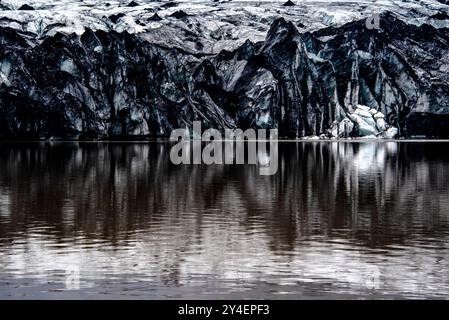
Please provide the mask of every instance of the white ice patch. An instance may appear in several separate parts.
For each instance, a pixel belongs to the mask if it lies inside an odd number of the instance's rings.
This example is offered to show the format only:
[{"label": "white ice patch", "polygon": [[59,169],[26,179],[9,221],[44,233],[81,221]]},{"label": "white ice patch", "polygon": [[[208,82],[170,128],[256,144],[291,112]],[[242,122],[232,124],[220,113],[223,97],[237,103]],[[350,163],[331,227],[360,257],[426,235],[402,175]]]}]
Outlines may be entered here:
[{"label": "white ice patch", "polygon": [[374,126],[363,119],[363,118],[356,114],[349,114],[348,116],[357,126],[358,131],[358,135],[361,137],[366,136],[375,135],[377,130],[376,130],[375,126]]},{"label": "white ice patch", "polygon": [[267,112],[262,112],[260,113],[256,122],[257,125],[259,126],[263,126],[268,124],[270,119],[270,114],[267,110]]},{"label": "white ice patch", "polygon": [[77,74],[77,69],[75,64],[73,60],[69,58],[63,61],[60,66],[60,70],[68,73],[73,75]]},{"label": "white ice patch", "polygon": [[326,36],[318,37],[318,41],[319,40],[323,42],[327,42],[335,38],[337,36],[335,35],[329,35],[331,36]]},{"label": "white ice patch", "polygon": [[384,118],[378,118],[376,121],[376,125],[379,131],[383,132],[383,131],[387,130],[387,124]]},{"label": "white ice patch", "polygon": [[[38,34],[42,34],[47,26],[62,24],[48,32],[53,33],[57,31],[69,34],[73,32],[80,34],[87,28],[106,31],[112,28],[137,33],[150,31],[156,26],[152,24],[140,25],[135,22],[139,19],[155,12],[164,19],[157,25],[168,25],[172,26],[182,23],[178,20],[167,16],[178,10],[183,10],[189,14],[194,23],[198,23],[205,32],[202,36],[207,37],[207,30],[212,31],[225,26],[230,29],[233,36],[240,39],[258,37],[265,34],[270,24],[276,17],[284,16],[287,20],[304,22],[308,31],[315,30],[326,25],[338,26],[370,15],[374,12],[379,12],[387,10],[397,13],[405,22],[420,25],[426,23],[438,28],[447,27],[449,22],[445,20],[432,19],[431,16],[439,12],[446,11],[447,6],[435,0],[427,0],[414,3],[389,0],[364,2],[359,5],[358,1],[350,0],[303,1],[292,7],[282,7],[283,1],[266,0],[256,1],[252,0],[226,1],[216,2],[212,4],[210,0],[176,0],[177,6],[172,8],[161,8],[162,1],[135,1],[139,4],[133,8],[125,5],[131,1],[108,0],[109,6],[105,6],[105,1],[91,0],[58,0],[54,1],[36,0],[27,1],[23,0],[2,0],[1,4],[13,10],[0,10],[0,17],[12,19],[0,22],[3,26],[9,24],[14,28]],[[114,23],[107,17],[121,12],[126,15]],[[35,10],[27,11],[16,11],[23,4],[31,5]],[[422,18],[411,15],[412,9],[423,13],[427,16]],[[323,36],[322,41],[329,41]]]},{"label": "white ice patch", "polygon": [[398,129],[394,127],[392,127],[388,129],[385,133],[385,138],[389,139],[393,139],[396,138],[396,137],[398,133]]},{"label": "white ice patch", "polygon": [[338,10],[334,7],[328,9],[326,8],[319,9],[316,14],[322,19],[322,23],[328,26],[339,26],[357,19],[361,16],[360,14],[355,12],[352,10]]},{"label": "white ice patch", "polygon": [[9,60],[4,60],[0,62],[0,84],[2,84],[2,83],[8,86],[12,85],[11,84],[8,78],[11,70],[11,64]]},{"label": "white ice patch", "polygon": [[364,118],[372,118],[372,114],[368,111],[364,109],[357,108],[355,112],[355,114],[356,114]]},{"label": "white ice patch", "polygon": [[355,111],[352,113],[348,113],[346,118],[339,122],[336,121],[332,126],[331,131],[332,138],[347,137],[352,133],[354,128],[356,128],[356,137],[369,139],[374,138],[383,138],[392,139],[397,136],[398,132],[397,128],[389,126],[383,114],[372,108],[361,105],[357,105]]}]

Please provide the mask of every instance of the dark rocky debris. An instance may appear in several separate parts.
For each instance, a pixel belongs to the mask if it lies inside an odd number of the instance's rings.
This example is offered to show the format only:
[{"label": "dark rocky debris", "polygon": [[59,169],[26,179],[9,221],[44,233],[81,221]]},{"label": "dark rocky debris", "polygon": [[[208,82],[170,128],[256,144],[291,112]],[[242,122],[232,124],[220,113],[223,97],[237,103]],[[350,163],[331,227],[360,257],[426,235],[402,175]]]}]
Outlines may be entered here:
[{"label": "dark rocky debris", "polygon": [[159,21],[163,20],[156,12],[154,15],[147,19],[149,21]]},{"label": "dark rocky debris", "polygon": [[282,5],[284,6],[295,6],[295,3],[290,0],[289,0]]},{"label": "dark rocky debris", "polygon": [[24,10],[28,11],[35,10],[34,7],[31,6],[27,4],[25,4],[23,5],[17,9],[20,10]]},{"label": "dark rocky debris", "polygon": [[171,1],[167,2],[161,5],[160,7],[163,8],[169,8],[176,7],[178,4],[176,2],[172,2]]},{"label": "dark rocky debris", "polygon": [[177,10],[179,11],[176,11],[169,16],[179,19],[183,19],[188,17],[188,14],[182,10]]},{"label": "dark rocky debris", "polygon": [[449,15],[447,13],[443,12],[439,12],[439,13],[432,15],[431,18],[438,20],[449,20]]},{"label": "dark rocky debris", "polygon": [[117,23],[117,21],[121,18],[125,16],[125,14],[121,13],[117,13],[119,14],[113,14],[109,16],[109,18],[113,23]]},{"label": "dark rocky debris", "polygon": [[132,1],[126,5],[128,6],[126,7],[134,7],[139,6],[139,3],[135,2],[136,1]]}]

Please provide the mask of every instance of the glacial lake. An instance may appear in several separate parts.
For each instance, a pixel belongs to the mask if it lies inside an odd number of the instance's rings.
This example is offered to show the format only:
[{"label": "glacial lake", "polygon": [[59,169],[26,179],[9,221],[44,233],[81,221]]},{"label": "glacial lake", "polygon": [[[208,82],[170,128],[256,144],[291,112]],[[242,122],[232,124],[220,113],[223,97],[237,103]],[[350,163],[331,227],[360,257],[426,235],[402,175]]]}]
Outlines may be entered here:
[{"label": "glacial lake", "polygon": [[230,298],[234,299],[405,298],[449,298],[449,142],[421,142],[363,141],[359,142],[279,142],[279,170],[274,176],[260,176],[255,165],[172,165],[169,158],[170,144],[165,142],[125,143],[29,142],[0,142],[0,299],[54,298],[67,299],[197,299]]}]

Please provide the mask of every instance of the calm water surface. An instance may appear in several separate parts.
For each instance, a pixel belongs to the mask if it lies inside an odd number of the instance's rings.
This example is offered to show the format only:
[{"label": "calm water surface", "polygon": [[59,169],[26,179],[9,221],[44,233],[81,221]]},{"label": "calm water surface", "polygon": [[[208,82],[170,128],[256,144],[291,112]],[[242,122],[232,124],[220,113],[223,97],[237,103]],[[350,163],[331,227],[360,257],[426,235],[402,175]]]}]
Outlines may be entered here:
[{"label": "calm water surface", "polygon": [[386,298],[449,297],[449,143],[439,142],[329,142],[281,143],[279,147],[279,172],[273,176],[259,176],[257,167],[252,165],[212,165],[173,166],[169,159],[170,144],[165,143],[0,143],[0,298],[257,298]]}]

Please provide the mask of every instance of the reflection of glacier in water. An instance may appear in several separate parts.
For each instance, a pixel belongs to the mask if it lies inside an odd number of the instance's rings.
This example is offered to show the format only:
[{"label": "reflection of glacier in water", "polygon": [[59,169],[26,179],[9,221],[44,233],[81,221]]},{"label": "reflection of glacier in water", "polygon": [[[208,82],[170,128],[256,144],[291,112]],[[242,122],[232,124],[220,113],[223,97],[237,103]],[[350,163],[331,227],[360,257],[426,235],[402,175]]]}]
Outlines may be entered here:
[{"label": "reflection of glacier in water", "polygon": [[[335,143],[333,144],[332,148],[339,151],[339,155],[342,159],[346,159],[349,165],[351,165],[358,170],[358,173],[366,173],[381,169],[382,169],[385,164],[386,159],[388,155],[394,156],[397,151],[397,142],[387,142],[383,143],[362,143],[359,150],[355,154],[353,148],[342,148],[340,143]],[[344,154],[346,150],[347,154]]]},{"label": "reflection of glacier in water", "polygon": [[[171,165],[169,159],[170,145],[162,143],[82,143],[2,144],[0,154],[0,296],[77,297],[88,295],[98,297],[207,297],[273,297],[279,294],[292,299],[316,296],[337,297],[349,295],[398,297],[445,296],[449,295],[449,283],[447,279],[449,227],[448,215],[449,157],[446,143],[344,142],[279,143],[279,170],[275,176],[260,176],[255,165]],[[81,290],[63,290],[67,268],[79,269]]]}]

